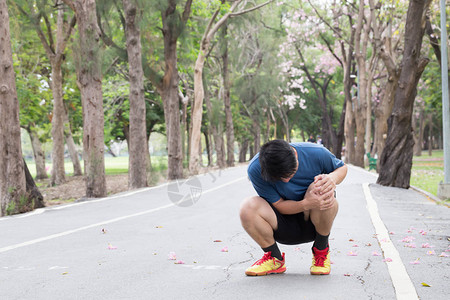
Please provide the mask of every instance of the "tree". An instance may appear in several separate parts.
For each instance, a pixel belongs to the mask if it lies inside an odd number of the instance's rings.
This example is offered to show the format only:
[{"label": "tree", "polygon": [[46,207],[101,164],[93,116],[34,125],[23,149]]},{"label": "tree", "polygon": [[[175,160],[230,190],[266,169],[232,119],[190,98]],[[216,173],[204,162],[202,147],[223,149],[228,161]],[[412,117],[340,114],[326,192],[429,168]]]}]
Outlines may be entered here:
[{"label": "tree", "polygon": [[382,185],[409,188],[411,172],[413,148],[414,142],[412,128],[412,120],[413,106],[417,90],[417,84],[429,60],[420,56],[423,36],[425,31],[425,17],[427,9],[431,2],[430,0],[418,0],[416,1],[410,1],[407,14],[405,36],[404,52],[402,62],[403,67],[400,74],[398,87],[395,92],[395,96],[393,112],[388,121],[388,134],[385,147],[380,158],[380,174],[378,178],[377,183]]},{"label": "tree", "polygon": [[78,85],[80,89],[83,109],[83,146],[84,168],[86,176],[86,197],[102,197],[106,195],[106,184],[104,158],[104,120],[102,87],[100,31],[97,24],[96,5],[95,0],[64,0],[64,2],[72,8],[75,13],[78,26],[78,57],[76,57],[77,79]]},{"label": "tree", "polygon": [[130,93],[129,97],[130,105],[130,121],[129,166],[129,179],[128,184],[130,189],[140,188],[147,186],[148,146],[146,135],[146,108],[144,96],[143,71],[142,65],[141,44],[139,22],[141,14],[141,8],[139,8],[136,0],[123,0],[123,5],[125,14],[126,28],[127,49],[129,65],[129,71]]},{"label": "tree", "polygon": [[0,0],[0,31],[2,34],[0,40],[0,108],[0,216],[4,216],[8,212],[26,196],[26,184],[20,136],[19,107],[19,102],[17,96],[12,56],[10,36],[8,7],[5,0]]},{"label": "tree", "polygon": [[[192,114],[192,132],[190,146],[189,170],[191,174],[198,174],[200,158],[199,157],[199,148],[200,142],[203,105],[204,96],[203,79],[202,73],[207,54],[209,50],[211,41],[218,30],[230,17],[244,14],[264,6],[273,1],[271,0],[259,5],[252,7],[252,8],[235,12],[239,4],[241,4],[242,0],[237,0],[231,5],[230,10],[226,13],[216,22],[215,21],[221,10],[221,6],[215,11],[208,24],[201,41],[199,53],[195,63],[194,78],[194,106]],[[222,4],[224,4],[226,0],[221,0]]]},{"label": "tree", "polygon": [[[52,156],[52,165],[51,185],[65,183],[64,154],[64,129],[65,113],[63,98],[63,84],[62,65],[64,61],[64,54],[66,46],[76,22],[75,15],[68,23],[65,19],[64,14],[64,6],[60,0],[56,0],[55,5],[58,10],[57,14],[56,35],[54,38],[52,27],[46,9],[46,1],[33,3],[27,2],[30,13],[26,12],[24,8],[17,4],[21,12],[30,19],[44,48],[51,65],[51,86],[53,94],[52,136],[53,141]],[[41,27],[41,23],[46,24],[48,37],[46,37]]]}]

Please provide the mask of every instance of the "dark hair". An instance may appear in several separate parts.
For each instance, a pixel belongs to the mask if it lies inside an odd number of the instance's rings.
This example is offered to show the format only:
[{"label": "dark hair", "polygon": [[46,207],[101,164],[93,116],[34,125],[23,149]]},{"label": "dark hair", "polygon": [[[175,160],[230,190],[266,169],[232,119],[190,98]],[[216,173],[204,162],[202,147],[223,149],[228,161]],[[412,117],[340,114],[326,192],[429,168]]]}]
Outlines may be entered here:
[{"label": "dark hair", "polygon": [[289,144],[289,143],[283,140],[273,140],[268,142],[262,146],[259,154],[259,158],[261,169],[261,173],[262,177],[265,181],[269,181],[273,182],[290,176],[296,172],[297,166],[297,159],[293,148]]}]

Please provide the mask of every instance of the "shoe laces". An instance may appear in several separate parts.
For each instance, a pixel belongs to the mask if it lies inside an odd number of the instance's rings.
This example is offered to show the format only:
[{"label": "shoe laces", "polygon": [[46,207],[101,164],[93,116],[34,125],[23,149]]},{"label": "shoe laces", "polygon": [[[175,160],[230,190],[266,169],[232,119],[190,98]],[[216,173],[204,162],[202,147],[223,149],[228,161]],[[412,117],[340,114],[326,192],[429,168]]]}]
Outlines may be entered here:
[{"label": "shoe laces", "polygon": [[327,251],[323,250],[315,250],[314,252],[313,250],[315,262],[315,266],[324,267],[324,263],[327,257]]},{"label": "shoe laces", "polygon": [[265,252],[262,258],[257,261],[253,264],[253,266],[256,265],[260,265],[270,260],[273,260],[274,264],[275,262],[275,258],[271,256],[271,251],[267,252]]}]

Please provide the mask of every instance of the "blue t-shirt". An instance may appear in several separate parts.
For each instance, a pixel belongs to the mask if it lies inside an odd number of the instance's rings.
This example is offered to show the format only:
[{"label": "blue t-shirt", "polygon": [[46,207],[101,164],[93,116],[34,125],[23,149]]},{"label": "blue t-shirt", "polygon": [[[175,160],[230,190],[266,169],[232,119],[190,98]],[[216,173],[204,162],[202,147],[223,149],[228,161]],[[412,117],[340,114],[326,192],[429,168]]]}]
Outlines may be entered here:
[{"label": "blue t-shirt", "polygon": [[250,163],[247,171],[249,178],[253,185],[258,195],[271,203],[277,202],[281,198],[285,200],[293,200],[298,201],[302,200],[310,184],[314,181],[314,177],[320,174],[328,174],[340,167],[344,166],[343,162],[335,157],[330,151],[321,145],[309,143],[291,143],[290,145],[297,151],[299,164],[298,169],[294,176],[287,183],[280,181],[272,182],[268,182],[262,179],[259,158],[259,153],[254,156]]}]

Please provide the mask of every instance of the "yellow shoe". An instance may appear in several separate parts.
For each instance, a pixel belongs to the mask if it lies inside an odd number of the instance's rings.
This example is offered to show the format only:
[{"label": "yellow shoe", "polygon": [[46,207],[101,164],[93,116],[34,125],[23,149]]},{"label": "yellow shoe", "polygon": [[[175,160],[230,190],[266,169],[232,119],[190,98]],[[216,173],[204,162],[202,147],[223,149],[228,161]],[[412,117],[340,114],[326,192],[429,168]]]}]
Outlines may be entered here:
[{"label": "yellow shoe", "polygon": [[286,271],[285,262],[285,253],[282,253],[283,260],[280,260],[271,256],[271,251],[265,253],[263,257],[257,261],[250,267],[244,273],[249,276],[259,276],[271,274],[276,273],[283,273]]},{"label": "yellow shoe", "polygon": [[313,247],[313,254],[312,265],[310,269],[310,274],[313,275],[327,275],[329,274],[331,269],[330,265],[329,252],[329,247],[323,250],[318,250],[317,248]]}]

